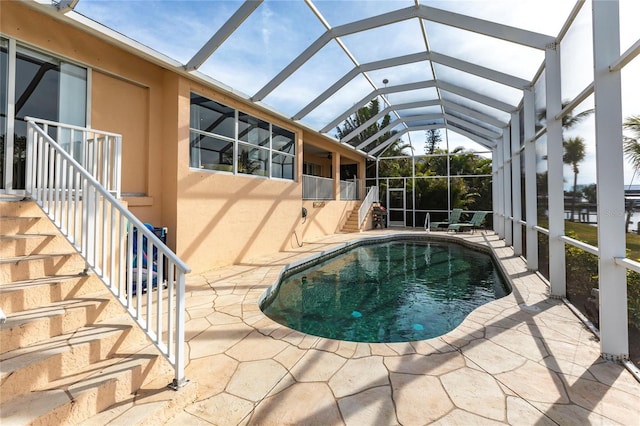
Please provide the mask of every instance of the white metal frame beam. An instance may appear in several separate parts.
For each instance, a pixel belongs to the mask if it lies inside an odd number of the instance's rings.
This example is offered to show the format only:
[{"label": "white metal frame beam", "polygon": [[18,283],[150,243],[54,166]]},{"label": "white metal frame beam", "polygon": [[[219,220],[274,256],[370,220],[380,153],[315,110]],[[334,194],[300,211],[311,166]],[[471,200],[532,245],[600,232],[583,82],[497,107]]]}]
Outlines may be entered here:
[{"label": "white metal frame beam", "polygon": [[185,66],[185,70],[190,71],[198,69],[224,42],[260,5],[263,0],[246,0],[238,9],[205,44],[189,61]]},{"label": "white metal frame beam", "polygon": [[423,107],[435,106],[442,105],[445,114],[449,110],[455,111],[467,116],[486,123],[497,128],[501,129],[508,124],[496,118],[464,106],[451,101],[434,99],[423,101],[413,102],[391,106],[387,107],[345,136],[341,142],[347,142],[354,138],[364,130],[393,110],[398,111]]},{"label": "white metal frame beam", "polygon": [[526,87],[530,86],[531,82],[508,74],[455,58],[435,52],[421,52],[363,64],[352,69],[318,96],[292,117],[295,120],[300,120],[311,112],[320,105],[341,88],[352,80],[358,75],[369,71],[382,69],[425,61],[431,61],[452,68],[511,87],[522,90]]},{"label": "white metal frame beam", "polygon": [[530,88],[524,91],[524,96],[523,107],[524,111],[525,167],[525,204],[526,238],[526,257],[528,270],[533,271],[538,270],[538,234],[535,228],[537,225],[537,186],[535,136],[535,122],[536,118],[533,88]]},{"label": "white metal frame beam", "polygon": [[374,142],[383,135],[392,131],[392,130],[400,125],[410,123],[416,121],[423,121],[444,120],[444,114],[426,114],[422,115],[412,116],[401,118],[392,122],[387,126],[381,129],[376,133],[365,140],[355,147],[358,149],[362,149]]},{"label": "white metal frame beam", "polygon": [[511,122],[511,150],[510,154],[511,158],[511,214],[513,220],[511,224],[513,229],[512,233],[513,243],[514,255],[518,256],[522,256],[522,225],[519,223],[522,218],[521,178],[520,135],[520,118],[519,113],[512,113]]},{"label": "white metal frame beam", "polygon": [[610,70],[610,64],[618,59],[620,47],[619,1],[594,1],[592,8],[596,147],[598,246],[599,251],[598,262],[600,333],[601,352],[604,358],[616,360],[627,359],[629,354],[626,267],[616,264],[615,258],[626,258],[624,187],[623,165],[621,76],[619,70]]},{"label": "white metal frame beam", "polygon": [[481,137],[492,140],[500,138],[502,135],[502,131],[496,132],[471,122],[459,117],[453,116],[449,114],[444,114],[447,123],[457,124],[457,125],[466,127],[468,131],[476,134]]},{"label": "white metal frame beam", "polygon": [[361,100],[356,103],[351,107],[335,118],[335,119],[319,131],[322,133],[326,133],[335,127],[356,111],[361,108],[373,99],[383,94],[417,90],[422,89],[435,87],[436,83],[433,79],[427,81],[417,82],[393,86],[377,89],[364,96]]},{"label": "white metal frame beam", "polygon": [[543,34],[530,31],[460,14],[423,5],[419,5],[417,16],[426,20],[495,38],[537,49],[544,50],[548,44],[555,41],[554,37]]},{"label": "white metal frame beam", "polygon": [[392,111],[398,111],[417,108],[423,107],[436,106],[440,105],[440,101],[437,98],[432,100],[420,101],[394,105],[395,106],[388,106],[355,129],[343,138],[341,142],[346,142],[356,137],[364,130]]},{"label": "white metal frame beam", "polygon": [[251,97],[253,101],[261,101],[267,96],[332,40],[340,37],[415,18],[419,18],[462,29],[542,50],[550,43],[555,42],[553,37],[542,34],[463,15],[426,6],[421,6],[401,9],[335,27],[325,32],[279,73]]},{"label": "white metal frame beam", "polygon": [[511,113],[516,111],[516,107],[488,96],[476,92],[447,82],[442,80],[438,80],[437,83],[438,88],[486,105],[505,112]]},{"label": "white metal frame beam", "polygon": [[509,246],[513,246],[513,224],[510,218],[512,215],[512,175],[511,171],[512,167],[511,158],[511,137],[510,126],[504,129],[502,141],[502,162],[503,160],[502,175],[503,181],[502,188],[504,204],[503,210],[504,236],[505,244]]},{"label": "white metal frame beam", "polygon": [[564,242],[560,239],[564,234],[564,221],[563,156],[564,152],[562,122],[558,117],[562,107],[561,102],[561,73],[560,46],[554,43],[547,48],[545,55],[546,81],[546,107],[547,141],[548,187],[549,247],[548,258],[554,260],[549,262],[549,278],[551,289],[551,297],[566,297],[566,271]]}]

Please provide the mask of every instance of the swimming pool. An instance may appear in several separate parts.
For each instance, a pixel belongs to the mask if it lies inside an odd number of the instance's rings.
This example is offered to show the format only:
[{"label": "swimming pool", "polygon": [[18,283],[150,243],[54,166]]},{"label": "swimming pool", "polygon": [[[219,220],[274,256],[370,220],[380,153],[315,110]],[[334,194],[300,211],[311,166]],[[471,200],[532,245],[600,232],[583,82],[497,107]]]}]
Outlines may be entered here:
[{"label": "swimming pool", "polygon": [[333,339],[361,342],[397,342],[422,340],[442,335],[458,326],[469,313],[479,306],[509,294],[510,290],[489,254],[477,251],[453,242],[393,240],[373,243],[365,241],[355,245],[334,256],[326,256],[288,271],[263,299],[261,305],[263,312],[274,321],[305,333]]}]

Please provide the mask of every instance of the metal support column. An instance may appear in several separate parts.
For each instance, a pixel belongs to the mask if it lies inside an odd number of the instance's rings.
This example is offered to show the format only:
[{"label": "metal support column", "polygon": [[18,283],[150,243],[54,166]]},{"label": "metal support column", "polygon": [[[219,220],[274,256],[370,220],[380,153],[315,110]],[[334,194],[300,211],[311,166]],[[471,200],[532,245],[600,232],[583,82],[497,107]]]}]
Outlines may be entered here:
[{"label": "metal support column", "polygon": [[599,251],[599,287],[601,347],[602,356],[607,359],[627,359],[629,350],[628,339],[627,294],[626,268],[616,265],[614,258],[625,258],[625,225],[623,160],[621,94],[621,77],[619,71],[610,71],[609,66],[620,56],[619,13],[619,1],[594,1],[592,5],[593,29],[595,114],[596,136],[598,241]]},{"label": "metal support column", "polygon": [[537,203],[536,158],[535,142],[533,139],[535,135],[535,114],[534,93],[532,88],[529,88],[524,91],[524,130],[525,148],[524,152],[525,158],[525,201],[526,237],[526,249],[527,269],[535,272],[538,268],[538,239],[537,232],[534,228],[537,224]]},{"label": "metal support column", "polygon": [[341,200],[340,187],[340,162],[341,164],[340,155],[338,152],[331,152],[332,158],[333,179],[334,189],[334,200]]},{"label": "metal support column", "polygon": [[520,124],[519,113],[511,113],[511,194],[512,192],[511,208],[513,220],[512,225],[514,254],[518,256],[522,255],[522,226],[519,222],[522,218],[521,187],[521,171],[520,148],[521,144],[520,137]]},{"label": "metal support column", "polygon": [[552,297],[564,297],[566,293],[566,272],[564,243],[560,238],[564,233],[563,153],[564,153],[562,141],[563,136],[561,119],[556,118],[561,110],[561,76],[560,47],[555,43],[547,47],[545,54],[546,84],[546,114],[547,136],[548,174],[549,255],[549,277]]},{"label": "metal support column", "polygon": [[504,208],[504,234],[505,244],[509,246],[513,245],[513,225],[510,218],[512,215],[512,203],[511,190],[512,186],[511,179],[511,139],[510,128],[506,127],[503,132],[503,186]]},{"label": "metal support column", "polygon": [[503,177],[504,169],[503,146],[502,140],[497,140],[497,154],[495,160],[497,164],[497,218],[493,218],[497,223],[497,230],[498,236],[502,239],[504,239],[504,175]]},{"label": "metal support column", "polygon": [[498,174],[498,151],[495,147],[492,151],[492,200],[493,222],[493,229],[496,234],[500,234],[499,229],[499,225],[500,219],[499,214],[499,206],[498,181],[499,181]]}]

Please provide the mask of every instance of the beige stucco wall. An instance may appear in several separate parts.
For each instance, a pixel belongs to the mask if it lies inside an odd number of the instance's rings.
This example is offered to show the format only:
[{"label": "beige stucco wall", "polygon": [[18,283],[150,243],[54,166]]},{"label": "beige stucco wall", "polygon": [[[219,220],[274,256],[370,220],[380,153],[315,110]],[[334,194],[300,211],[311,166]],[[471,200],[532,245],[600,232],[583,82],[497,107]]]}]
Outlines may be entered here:
[{"label": "beige stucco wall", "polygon": [[[301,239],[310,240],[339,231],[354,203],[345,201],[327,201],[320,207],[302,199],[302,156],[304,143],[309,143],[333,153],[333,160],[323,159],[323,167],[332,164],[335,171],[339,161],[358,164],[358,177],[364,176],[364,158],[318,134],[300,129],[295,124],[211,88],[184,75],[160,67],[86,33],[15,2],[2,2],[0,30],[5,35],[92,69],[91,88],[91,127],[123,134],[123,193],[137,193],[143,196],[125,197],[131,209],[143,221],[169,227],[168,244],[196,272],[232,263],[248,262],[257,256],[294,247]],[[297,175],[295,181],[226,174],[189,168],[189,114],[191,90],[295,132],[297,136]],[[310,214],[304,224],[300,214],[304,205]]]}]

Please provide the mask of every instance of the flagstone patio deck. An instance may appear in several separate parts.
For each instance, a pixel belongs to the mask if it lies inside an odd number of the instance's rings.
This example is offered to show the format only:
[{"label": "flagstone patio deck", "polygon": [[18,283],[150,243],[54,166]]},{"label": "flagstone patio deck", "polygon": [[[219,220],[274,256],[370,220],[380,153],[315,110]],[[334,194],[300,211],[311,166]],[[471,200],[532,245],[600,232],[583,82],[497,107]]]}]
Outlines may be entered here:
[{"label": "flagstone patio deck", "polygon": [[220,269],[187,278],[187,377],[198,383],[198,400],[171,420],[172,424],[228,425],[245,424],[273,425],[302,424],[330,425],[441,424],[521,424],[552,425],[617,424],[638,425],[640,421],[640,383],[622,366],[599,358],[599,342],[562,301],[547,298],[547,286],[537,275],[526,271],[525,262],[493,234],[484,232],[461,236],[491,246],[504,266],[514,288],[511,295],[478,308],[455,330],[438,338],[410,343],[368,344],[338,341],[303,334],[274,322],[262,314],[257,304],[261,295],[277,278],[284,265],[352,239],[392,232],[388,229],[355,234],[339,234],[248,263]]}]

